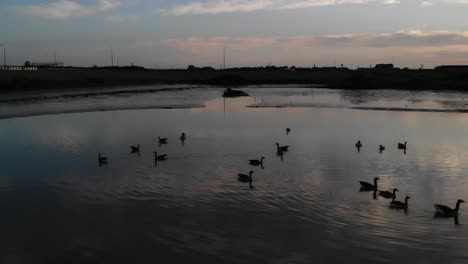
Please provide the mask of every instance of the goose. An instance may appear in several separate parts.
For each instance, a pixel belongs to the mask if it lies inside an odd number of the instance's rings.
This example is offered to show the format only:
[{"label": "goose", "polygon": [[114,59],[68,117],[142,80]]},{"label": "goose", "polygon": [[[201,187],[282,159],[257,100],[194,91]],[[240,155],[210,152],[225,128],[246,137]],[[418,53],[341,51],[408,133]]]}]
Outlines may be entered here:
[{"label": "goose", "polygon": [[184,133],[182,133],[180,137],[180,139],[183,143],[186,139],[186,134]]},{"label": "goose", "polygon": [[249,160],[250,165],[257,166],[262,165],[263,167],[263,160],[266,159],[262,156],[260,160]]},{"label": "goose", "polygon": [[99,153],[98,156],[98,161],[101,162],[105,162],[109,159],[106,157],[101,156],[101,153]]},{"label": "goose", "polygon": [[411,198],[408,196],[405,197],[405,201],[404,203],[400,201],[393,201],[390,203],[390,207],[392,208],[399,209],[407,209],[408,207],[408,200]]},{"label": "goose", "polygon": [[358,147],[358,151],[362,146],[362,144],[360,140],[358,140],[358,141],[355,145],[357,149]]},{"label": "goose", "polygon": [[381,153],[385,150],[385,146],[381,145],[379,145],[379,152]]},{"label": "goose", "polygon": [[461,203],[465,203],[466,202],[461,199],[458,199],[456,205],[457,206],[453,209],[447,206],[438,204],[435,204],[434,207],[436,211],[436,215],[445,217],[449,217],[458,216],[458,214],[459,208]]},{"label": "goose", "polygon": [[398,143],[398,149],[401,149],[406,150],[407,146],[407,142],[405,141],[404,145],[403,143]]},{"label": "goose", "polygon": [[167,155],[158,155],[156,151],[152,152],[154,153],[154,160],[156,161],[160,160],[159,161],[165,160],[167,159]]},{"label": "goose", "polygon": [[291,128],[286,128],[286,132],[288,135],[291,131]]},{"label": "goose", "polygon": [[278,151],[277,153],[277,157],[278,155],[282,161],[283,159],[283,153],[284,155],[283,151]]},{"label": "goose", "polygon": [[360,181],[361,189],[363,191],[372,191],[377,190],[378,184],[377,186],[377,181],[380,180],[378,177],[375,177],[374,180],[374,184],[368,183],[369,182]]},{"label": "goose", "polygon": [[101,165],[101,163],[103,164],[107,163],[108,159],[109,158],[101,156],[101,153],[99,153],[98,156],[98,161]]},{"label": "goose", "polygon": [[393,192],[387,191],[379,191],[379,196],[381,196],[387,199],[393,198],[394,200],[396,196],[396,192],[399,191],[396,187],[395,189],[394,187]]},{"label": "goose", "polygon": [[164,138],[158,137],[159,144],[167,144],[167,138]]},{"label": "goose", "polygon": [[277,147],[277,151],[278,153],[283,152],[287,152],[289,147],[290,146],[280,146],[279,143],[275,143]]},{"label": "goose", "polygon": [[252,183],[253,181],[252,174],[255,172],[251,170],[249,173],[249,175],[243,174],[238,174],[238,180],[241,182],[249,182],[249,187],[252,189],[253,188]]},{"label": "goose", "polygon": [[130,146],[131,148],[131,152],[133,153],[140,152],[140,144],[136,145],[138,146]]}]

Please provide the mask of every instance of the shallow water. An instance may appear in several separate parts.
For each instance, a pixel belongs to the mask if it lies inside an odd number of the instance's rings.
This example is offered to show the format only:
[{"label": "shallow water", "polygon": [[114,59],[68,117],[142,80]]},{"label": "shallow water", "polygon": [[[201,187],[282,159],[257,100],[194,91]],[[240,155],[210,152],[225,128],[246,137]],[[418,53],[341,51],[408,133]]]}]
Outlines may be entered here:
[{"label": "shallow water", "polygon": [[[269,89],[252,87],[246,89],[253,97],[222,100],[219,89],[210,89],[74,99],[2,104],[1,109],[8,119],[0,120],[1,171],[0,176],[0,263],[147,263],[177,261],[215,263],[308,263],[316,262],[387,263],[394,261],[419,263],[464,262],[468,260],[468,217],[462,204],[458,226],[452,219],[434,219],[432,205],[439,202],[453,207],[456,199],[463,198],[468,185],[466,176],[468,153],[468,114],[445,112],[378,111],[348,109],[357,105],[397,108],[419,98],[414,104],[424,104],[425,109],[453,109],[439,102],[465,103],[461,94],[420,92],[416,93],[390,91],[360,93],[300,88]],[[390,201],[359,190],[359,180],[371,181],[374,176],[381,177],[380,189],[399,188],[398,199],[411,196],[408,212],[387,208]],[[96,103],[115,107],[125,102],[131,107],[179,104],[184,101],[188,104],[201,103],[205,107],[184,109],[155,109],[58,114],[46,107],[60,109],[57,104],[62,104],[70,112],[92,110]],[[254,168],[253,190],[237,180],[236,173],[245,173]],[[275,153],[275,141],[291,147],[282,161]],[[249,166],[247,160],[266,156],[264,169]],[[152,151],[170,155],[168,160],[154,164]],[[97,161],[99,151],[109,158],[109,164],[99,168]],[[130,153],[130,145],[142,144],[140,157]],[[14,119],[19,114],[52,113],[57,114]],[[169,144],[157,147],[156,136],[169,137]],[[406,155],[395,145],[408,140],[408,150]],[[360,138],[365,146],[358,153],[353,144]],[[183,146],[178,139],[181,132],[187,133],[187,141]],[[268,102],[272,107],[245,107]],[[380,143],[387,147],[381,155],[377,150]],[[292,132],[286,136],[285,127],[292,127]],[[286,105],[303,107],[276,107]]]}]

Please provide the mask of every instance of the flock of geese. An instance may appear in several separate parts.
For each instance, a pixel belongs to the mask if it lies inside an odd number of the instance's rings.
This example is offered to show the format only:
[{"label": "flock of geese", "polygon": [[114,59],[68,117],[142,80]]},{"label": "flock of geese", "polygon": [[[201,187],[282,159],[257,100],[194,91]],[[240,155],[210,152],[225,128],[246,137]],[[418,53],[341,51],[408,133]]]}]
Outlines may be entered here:
[{"label": "flock of geese", "polygon": [[[378,189],[378,182],[380,179],[379,177],[375,177],[373,183],[363,181],[359,181],[361,186],[360,191],[373,191],[374,198],[377,194],[380,196],[387,199],[393,199],[390,203],[390,208],[401,209],[407,209],[409,205],[407,200],[412,199],[407,195],[404,202],[395,200],[396,198],[396,192],[400,190],[394,187],[393,191],[383,191]],[[457,223],[458,211],[459,213],[460,204],[466,202],[459,198],[456,203],[455,208],[450,208],[449,206],[438,204],[434,204],[435,211],[436,209],[435,215],[439,217],[455,217]],[[397,148],[403,150],[406,155],[407,143],[406,141],[403,143],[398,143]],[[359,152],[363,145],[360,139],[355,145],[358,151]],[[385,150],[385,146],[379,144],[379,152],[381,153]]]},{"label": "flock of geese", "polygon": [[[373,191],[374,199],[377,194],[382,197],[388,199],[392,199],[390,203],[390,208],[407,210],[409,205],[407,200],[412,199],[408,196],[405,197],[404,202],[396,200],[396,194],[399,190],[395,188],[391,191],[383,191],[378,189],[378,185],[379,177],[375,177],[372,183],[360,181],[361,188],[360,189],[361,192]],[[448,206],[439,204],[434,204],[435,211],[435,215],[439,217],[456,217],[456,224],[458,221],[458,215],[460,204],[466,202],[459,198],[454,209]],[[252,174],[255,172],[251,169],[248,174],[238,174],[238,180],[241,182],[248,182],[250,189],[254,189]],[[289,152],[289,145],[282,146],[278,143],[276,143],[276,153],[282,160],[284,152]],[[263,162],[265,158],[263,156],[259,159],[254,159],[248,160],[250,165],[255,166],[261,166],[263,169]],[[154,151],[154,160],[155,162],[167,160],[168,156],[167,154],[159,155],[157,151]],[[99,152],[98,157],[99,166],[108,164],[108,158],[103,156]],[[134,146],[130,146],[131,150],[131,153],[137,153],[139,156],[140,150],[140,144]],[[402,143],[398,143],[397,147],[406,154],[407,142]],[[168,139],[159,137],[157,140],[160,146],[168,143]],[[182,144],[184,144],[186,139],[186,134],[183,132],[179,138]],[[358,151],[359,152],[363,145],[360,139],[355,145]],[[385,146],[379,144],[379,152],[381,153],[385,150]],[[286,128],[286,132],[287,136],[291,132],[291,128]]]}]

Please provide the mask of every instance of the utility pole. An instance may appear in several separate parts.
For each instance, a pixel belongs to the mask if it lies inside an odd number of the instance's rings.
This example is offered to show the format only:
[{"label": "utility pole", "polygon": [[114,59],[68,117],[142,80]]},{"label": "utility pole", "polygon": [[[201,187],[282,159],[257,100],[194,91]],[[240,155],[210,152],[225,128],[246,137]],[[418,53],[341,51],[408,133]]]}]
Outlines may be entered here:
[{"label": "utility pole", "polygon": [[3,66],[6,67],[6,49],[5,44],[0,44],[0,46],[3,46]]},{"label": "utility pole", "polygon": [[225,71],[226,67],[226,50],[224,47],[223,52],[223,68]]},{"label": "utility pole", "polygon": [[112,47],[111,49],[111,65],[113,68],[114,64],[113,51]]}]

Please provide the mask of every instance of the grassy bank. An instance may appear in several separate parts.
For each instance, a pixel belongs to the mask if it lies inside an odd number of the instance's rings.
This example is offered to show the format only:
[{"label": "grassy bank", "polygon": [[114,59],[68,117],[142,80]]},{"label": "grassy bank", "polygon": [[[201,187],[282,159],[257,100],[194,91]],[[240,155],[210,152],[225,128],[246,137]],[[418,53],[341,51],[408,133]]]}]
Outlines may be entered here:
[{"label": "grassy bank", "polygon": [[365,69],[353,70],[337,68],[323,68],[292,70],[278,69],[240,69],[218,70],[151,70],[141,69],[77,68],[66,68],[32,71],[0,71],[0,88],[2,92],[26,90],[47,89],[61,89],[81,87],[97,87],[144,84],[172,84],[176,83],[199,84],[229,85],[264,84],[323,84],[332,88],[351,89],[401,89],[464,90],[468,89],[468,70],[411,70],[389,69]]}]

